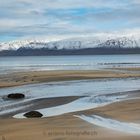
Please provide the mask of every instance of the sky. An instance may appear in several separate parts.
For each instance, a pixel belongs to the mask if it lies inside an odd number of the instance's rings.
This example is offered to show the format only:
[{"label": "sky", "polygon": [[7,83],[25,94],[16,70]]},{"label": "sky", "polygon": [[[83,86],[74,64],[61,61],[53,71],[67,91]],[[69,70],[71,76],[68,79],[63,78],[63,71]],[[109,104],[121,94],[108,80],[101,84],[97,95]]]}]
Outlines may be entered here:
[{"label": "sky", "polygon": [[94,36],[102,34],[131,34],[140,33],[140,0],[0,0],[0,41],[5,42],[14,40],[31,39],[39,39],[58,40],[64,38],[84,36]]}]

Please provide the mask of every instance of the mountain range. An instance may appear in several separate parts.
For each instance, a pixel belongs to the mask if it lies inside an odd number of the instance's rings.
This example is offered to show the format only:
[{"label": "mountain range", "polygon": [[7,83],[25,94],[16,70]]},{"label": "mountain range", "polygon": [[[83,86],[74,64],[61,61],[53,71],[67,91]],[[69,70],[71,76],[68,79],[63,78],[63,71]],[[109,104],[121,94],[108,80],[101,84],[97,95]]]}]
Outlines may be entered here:
[{"label": "mountain range", "polygon": [[139,54],[140,52],[140,40],[139,36],[125,36],[123,37],[85,37],[75,38],[65,39],[57,41],[52,41],[50,42],[46,40],[32,40],[16,41],[5,43],[0,43],[0,56],[19,56],[38,55],[80,55],[103,54]]}]

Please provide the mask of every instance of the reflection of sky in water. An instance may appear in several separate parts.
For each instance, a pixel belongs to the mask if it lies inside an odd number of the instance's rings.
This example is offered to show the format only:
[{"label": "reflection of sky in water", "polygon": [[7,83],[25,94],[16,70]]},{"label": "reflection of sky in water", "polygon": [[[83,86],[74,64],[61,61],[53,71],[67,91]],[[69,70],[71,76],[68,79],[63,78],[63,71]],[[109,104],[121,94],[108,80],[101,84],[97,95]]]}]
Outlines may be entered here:
[{"label": "reflection of sky in water", "polygon": [[[0,89],[0,96],[6,95],[10,93],[17,93],[15,92],[23,93],[26,95],[26,99],[38,98],[47,97],[51,97],[70,96],[77,96],[85,95],[92,96],[112,93],[128,91],[133,90],[138,90],[140,87],[139,88],[140,83],[140,79],[133,79],[130,78],[126,79],[113,79],[105,80],[107,79],[93,80],[89,80],[75,81],[57,82],[46,83],[38,84],[27,85],[23,86],[7,88]],[[1,104],[5,103],[1,101],[0,104]]]},{"label": "reflection of sky in water", "polygon": [[[127,79],[108,79],[90,80],[74,81],[70,81],[56,82],[37,84],[27,85],[16,87],[6,88],[0,89],[0,97],[1,95],[0,102],[0,114],[7,112],[11,112],[25,107],[24,103],[25,104],[29,101],[36,99],[48,97],[52,97],[73,96],[84,96],[82,95],[89,96],[77,100],[68,104],[55,107],[49,109],[41,110],[46,115],[45,111],[49,112],[51,113],[46,116],[56,115],[63,113],[62,114],[69,111],[70,112],[81,110],[84,110],[96,107],[100,105],[102,105],[110,103],[118,100],[119,98],[116,96],[107,96],[107,97],[103,94],[107,94],[121,92],[127,91],[136,90],[140,89],[139,84],[140,86],[140,79],[130,78]],[[24,93],[27,97],[23,100],[19,100],[15,102],[16,101],[3,100],[2,97],[10,93],[17,93],[15,92]],[[54,114],[54,110],[56,111],[55,114]],[[30,105],[29,103],[26,105]]]},{"label": "reflection of sky in water", "polygon": [[74,116],[80,118],[83,120],[85,120],[85,121],[90,123],[96,125],[106,128],[119,131],[122,132],[136,134],[140,135],[140,125],[138,124],[123,122],[122,122],[115,120],[107,118],[100,117],[100,116],[93,115],[89,116],[82,115],[78,116]]},{"label": "reflection of sky in water", "polygon": [[102,68],[118,66],[140,66],[140,55],[95,55],[89,56],[91,55],[87,56],[42,56],[36,57],[38,56],[22,57],[0,57],[0,73],[4,73],[16,71],[36,70],[89,70]]},{"label": "reflection of sky in water", "polygon": [[[67,104],[61,105],[54,107],[40,109],[38,110],[42,115],[43,113],[43,117],[50,117],[60,115],[67,113],[75,112],[80,111],[86,110],[109,104],[113,102],[120,101],[127,97],[128,96],[112,96],[106,97],[109,99],[105,99],[107,98],[104,96],[99,96],[101,95],[97,96],[93,98],[89,96],[90,97],[86,97],[78,99],[72,102]],[[14,116],[16,118],[24,118],[24,113],[21,113]]]}]

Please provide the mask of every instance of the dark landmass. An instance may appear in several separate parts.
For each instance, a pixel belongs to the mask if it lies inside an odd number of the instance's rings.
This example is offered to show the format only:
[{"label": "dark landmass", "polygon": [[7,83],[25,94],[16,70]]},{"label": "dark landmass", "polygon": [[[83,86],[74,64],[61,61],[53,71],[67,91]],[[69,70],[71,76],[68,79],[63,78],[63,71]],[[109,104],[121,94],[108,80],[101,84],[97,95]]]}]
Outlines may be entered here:
[{"label": "dark landmass", "polygon": [[41,48],[41,49],[25,48],[21,48],[17,50],[8,50],[2,51],[0,52],[0,56],[39,56],[56,55],[96,55],[105,54],[103,55],[108,54],[140,54],[140,48],[107,48],[101,47],[103,48],[94,48],[78,49],[72,49],[74,50],[68,49],[60,49],[62,50],[55,49]]}]

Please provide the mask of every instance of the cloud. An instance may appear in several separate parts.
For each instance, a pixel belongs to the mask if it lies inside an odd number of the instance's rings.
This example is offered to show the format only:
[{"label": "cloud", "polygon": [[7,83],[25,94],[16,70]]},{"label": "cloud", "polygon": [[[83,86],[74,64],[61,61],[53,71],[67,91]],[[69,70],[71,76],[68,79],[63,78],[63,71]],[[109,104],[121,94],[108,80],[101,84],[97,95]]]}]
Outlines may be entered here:
[{"label": "cloud", "polygon": [[97,0],[56,0],[39,0],[41,1],[35,0],[5,0],[0,2],[0,35],[1,41],[7,41],[13,39],[32,38],[37,37],[45,37],[50,38],[62,36],[77,36],[83,34],[87,34],[92,35],[100,33],[109,32],[122,32],[130,30],[135,31],[139,31],[140,27],[140,1],[138,0]]}]

